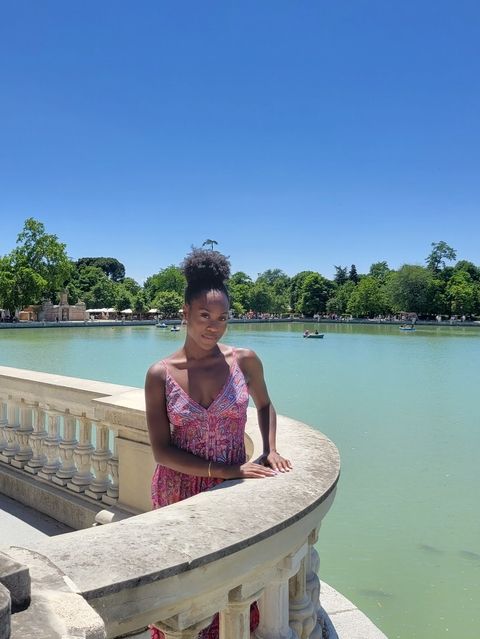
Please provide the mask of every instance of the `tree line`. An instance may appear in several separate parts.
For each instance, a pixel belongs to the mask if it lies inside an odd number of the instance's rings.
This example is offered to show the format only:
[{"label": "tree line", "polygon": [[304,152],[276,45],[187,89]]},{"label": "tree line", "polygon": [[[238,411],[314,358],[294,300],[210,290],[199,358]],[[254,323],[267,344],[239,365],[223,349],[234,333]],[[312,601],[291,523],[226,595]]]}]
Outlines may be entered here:
[{"label": "tree line", "polygon": [[[234,316],[271,314],[278,315],[296,313],[309,317],[316,315],[366,317],[370,318],[408,312],[427,318],[456,315],[471,318],[480,317],[480,267],[467,260],[457,261],[456,251],[443,241],[433,243],[424,265],[405,264],[397,270],[390,269],[386,261],[373,263],[366,274],[357,273],[356,266],[335,266],[334,279],[328,279],[316,271],[303,271],[291,277],[278,268],[266,270],[254,280],[244,272],[233,273],[228,284]],[[73,261],[67,256],[67,247],[55,235],[47,233],[42,222],[29,217],[18,236],[15,248],[8,254],[0,257],[0,306],[12,314],[26,306],[39,304],[46,299],[58,304],[58,292],[67,288],[69,303],[74,304],[80,299],[90,308],[114,308],[120,312],[128,308],[141,316],[154,307],[164,317],[176,316],[183,303],[184,277],[178,265],[169,265],[147,278],[143,285],[126,276],[124,265],[115,258],[103,257],[86,257]],[[214,251],[215,240],[207,240],[206,244]]]}]

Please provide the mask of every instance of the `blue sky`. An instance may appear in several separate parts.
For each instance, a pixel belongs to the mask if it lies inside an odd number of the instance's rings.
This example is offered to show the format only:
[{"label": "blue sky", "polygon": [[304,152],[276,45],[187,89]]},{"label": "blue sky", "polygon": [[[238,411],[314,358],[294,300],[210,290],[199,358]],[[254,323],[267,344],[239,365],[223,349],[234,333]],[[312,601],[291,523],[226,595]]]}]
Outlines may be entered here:
[{"label": "blue sky", "polygon": [[281,268],[290,275],[311,268],[331,278],[335,265],[356,264],[358,272],[366,272],[373,261],[386,260],[395,269],[405,262],[423,263],[433,241],[444,240],[456,249],[459,257],[480,264],[480,4],[476,1],[410,0],[220,1],[151,1],[0,1],[0,255],[11,250],[26,217],[34,216],[66,243],[70,257],[114,256],[125,264],[128,276],[141,280],[169,264],[179,263],[191,245],[212,237],[231,259],[233,270],[242,270],[254,276],[268,268]]}]

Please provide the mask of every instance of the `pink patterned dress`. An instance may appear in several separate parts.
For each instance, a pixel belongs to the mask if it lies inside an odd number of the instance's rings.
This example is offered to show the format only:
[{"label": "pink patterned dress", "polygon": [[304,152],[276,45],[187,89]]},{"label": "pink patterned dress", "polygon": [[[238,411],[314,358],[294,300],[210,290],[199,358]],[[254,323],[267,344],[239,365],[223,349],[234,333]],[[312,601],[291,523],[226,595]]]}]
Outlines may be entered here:
[{"label": "pink patterned dress", "polygon": [[[226,382],[213,402],[206,408],[193,400],[181,387],[170,374],[168,365],[164,359],[166,374],[166,408],[171,427],[171,442],[177,447],[210,461],[232,464],[243,464],[246,459],[244,440],[244,435],[249,397],[247,385],[243,374],[238,364],[236,354],[234,349],[232,362]],[[217,478],[199,477],[190,475],[159,465],[156,468],[152,481],[152,500],[154,509],[183,500],[208,489],[223,481]],[[200,633],[199,639],[219,639],[218,614],[214,618],[211,625]],[[255,602],[251,608],[251,628],[252,632],[258,625],[259,619],[258,608]],[[151,632],[152,639],[164,639],[164,633],[152,627]]]}]

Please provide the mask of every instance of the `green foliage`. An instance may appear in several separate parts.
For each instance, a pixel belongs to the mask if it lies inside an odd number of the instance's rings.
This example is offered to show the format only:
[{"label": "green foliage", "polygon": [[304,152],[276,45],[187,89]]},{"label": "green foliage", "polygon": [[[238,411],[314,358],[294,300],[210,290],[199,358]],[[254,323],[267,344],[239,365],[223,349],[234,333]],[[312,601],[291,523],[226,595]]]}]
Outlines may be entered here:
[{"label": "green foliage", "polygon": [[183,307],[183,297],[178,293],[174,291],[160,291],[153,301],[153,305],[163,317],[167,318],[172,317],[178,317],[179,313],[179,309]]},{"label": "green foliage", "polygon": [[265,283],[259,282],[254,285],[251,292],[250,302],[252,310],[257,313],[265,313],[272,312],[273,302],[274,297],[272,292]]},{"label": "green foliage", "polygon": [[426,259],[427,266],[432,272],[436,273],[440,270],[440,266],[445,269],[445,261],[454,261],[456,258],[456,251],[445,242],[441,241],[436,243],[434,242],[431,243],[432,251]]},{"label": "green foliage", "polygon": [[415,312],[420,315],[431,315],[436,313],[435,309],[439,302],[442,294],[442,286],[440,281],[436,280],[431,270],[417,265],[403,265],[399,271],[391,273],[388,279],[386,286],[389,302],[393,310],[397,312],[402,311],[411,312]]},{"label": "green foliage", "polygon": [[290,285],[290,279],[281,269],[270,269],[260,274],[259,273],[256,283],[263,283],[272,290],[275,295],[284,295],[287,291]]},{"label": "green foliage", "polygon": [[252,285],[253,283],[251,278],[245,273],[240,271],[235,273],[230,277],[229,284],[229,286],[234,285]]},{"label": "green foliage", "polygon": [[100,268],[112,281],[117,282],[123,281],[125,274],[125,266],[115,258],[107,257],[84,257],[77,260],[76,265],[78,269],[80,269],[86,266],[92,266]]},{"label": "green foliage", "polygon": [[334,281],[336,284],[340,286],[344,284],[348,281],[348,267],[334,266],[335,270]]},{"label": "green foliage", "polygon": [[307,316],[312,316],[317,313],[322,313],[326,311],[326,306],[328,298],[333,289],[333,283],[317,273],[311,273],[303,281],[300,303],[300,311]]},{"label": "green foliage", "polygon": [[379,281],[385,283],[387,279],[390,272],[391,272],[386,261],[380,261],[382,262],[373,263],[370,267],[369,271],[369,275],[373,277]]},{"label": "green foliage", "polygon": [[231,310],[233,313],[234,317],[240,317],[244,315],[247,311],[247,309],[237,302],[233,302],[232,304],[231,302]]},{"label": "green foliage", "polygon": [[144,289],[148,299],[152,301],[156,298],[157,294],[161,292],[172,291],[182,296],[186,286],[186,280],[180,268],[174,265],[170,265],[157,273],[147,278],[144,285]]},{"label": "green foliage", "polygon": [[126,309],[131,309],[134,304],[133,303],[134,296],[128,289],[127,287],[122,284],[118,284],[114,290],[114,294],[115,298],[114,307],[117,311],[122,311]]},{"label": "green foliage", "polygon": [[[23,269],[23,274],[27,273],[24,269],[30,269],[39,277],[34,278],[30,276],[22,277],[19,286],[25,286],[33,297],[31,302],[38,302],[43,295],[53,296],[59,291],[64,289],[72,274],[72,264],[66,253],[66,245],[58,241],[58,236],[46,233],[44,224],[33,218],[28,218],[25,222],[23,229],[17,237],[17,247],[11,252],[13,268],[17,272]],[[29,296],[21,293],[21,297],[25,299]],[[39,278],[46,282],[43,286]]]},{"label": "green foliage", "polygon": [[11,254],[0,259],[0,306],[8,310],[13,316],[17,310],[36,302],[40,300],[48,285],[47,281],[30,267],[16,264]]},{"label": "green foliage", "polygon": [[301,312],[301,300],[303,292],[303,285],[305,281],[309,276],[313,274],[318,274],[313,271],[302,271],[291,278],[290,285],[290,308],[295,312]]},{"label": "green foliage", "polygon": [[458,315],[470,315],[480,311],[479,304],[480,285],[472,279],[469,273],[465,270],[458,270],[449,281],[446,288],[446,295],[449,302],[452,313]]},{"label": "green foliage", "polygon": [[349,301],[352,294],[355,289],[355,285],[352,281],[347,281],[338,287],[335,291],[334,295],[327,300],[326,309],[328,313],[334,313],[338,315],[346,314]]},{"label": "green foliage", "polygon": [[356,268],[355,264],[352,264],[349,272],[348,279],[354,283],[354,284],[358,284],[359,278]]},{"label": "green foliage", "polygon": [[347,312],[356,317],[373,317],[377,315],[383,314],[389,310],[387,297],[384,286],[378,279],[372,276],[367,276],[362,278],[359,283],[352,292],[347,305]]}]

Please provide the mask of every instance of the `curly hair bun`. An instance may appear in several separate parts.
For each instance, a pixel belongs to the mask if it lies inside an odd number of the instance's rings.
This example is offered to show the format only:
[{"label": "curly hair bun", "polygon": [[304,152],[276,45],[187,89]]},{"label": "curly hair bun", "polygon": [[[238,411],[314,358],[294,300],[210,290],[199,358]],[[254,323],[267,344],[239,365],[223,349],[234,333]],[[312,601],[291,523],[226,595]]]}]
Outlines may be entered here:
[{"label": "curly hair bun", "polygon": [[187,255],[182,264],[182,269],[187,280],[187,285],[196,287],[199,285],[204,285],[213,287],[218,286],[223,286],[230,275],[230,263],[227,257],[217,251],[192,248],[192,251]]}]

